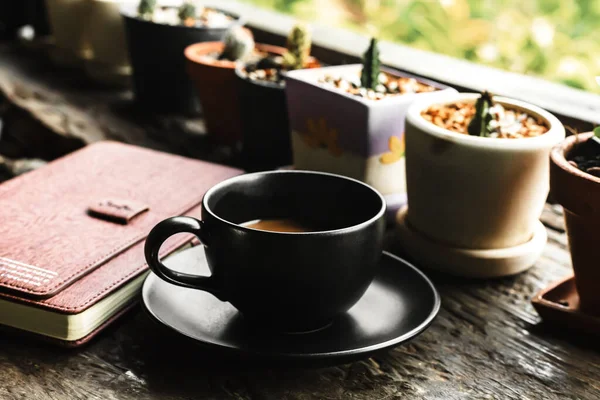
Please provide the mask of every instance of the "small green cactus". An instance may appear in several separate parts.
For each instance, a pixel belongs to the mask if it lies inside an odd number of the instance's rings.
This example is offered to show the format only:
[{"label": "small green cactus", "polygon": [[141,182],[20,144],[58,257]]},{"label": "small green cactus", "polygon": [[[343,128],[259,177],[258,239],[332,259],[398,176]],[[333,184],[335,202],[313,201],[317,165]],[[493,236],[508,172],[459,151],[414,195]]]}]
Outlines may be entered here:
[{"label": "small green cactus", "polygon": [[302,69],[307,65],[311,50],[311,36],[308,27],[303,23],[298,23],[293,28],[287,38],[287,52],[283,55],[284,67],[288,70]]},{"label": "small green cactus", "polygon": [[376,90],[379,83],[380,67],[378,44],[377,38],[371,38],[369,47],[363,56],[363,63],[361,75],[361,86],[366,89]]},{"label": "small green cactus", "polygon": [[181,5],[178,10],[178,16],[182,24],[184,24],[191,19],[191,20],[195,20],[196,18],[196,6],[192,3],[188,1],[184,1]]},{"label": "small green cactus", "polygon": [[138,6],[138,12],[139,16],[145,19],[151,19],[155,9],[156,5],[156,0],[141,0]]},{"label": "small green cactus", "polygon": [[468,126],[467,130],[469,135],[485,137],[489,137],[491,132],[490,123],[493,117],[489,110],[493,105],[492,95],[487,91],[483,91],[476,103],[475,108],[476,106],[475,114]]},{"label": "small green cactus", "polygon": [[591,139],[595,144],[600,146],[600,126],[599,126],[595,128],[594,127],[593,133],[594,131],[594,135]]},{"label": "small green cactus", "polygon": [[[595,127],[593,131],[594,132],[594,136],[592,136],[592,140],[595,144],[600,145],[600,126],[596,127]],[[600,76],[597,76],[596,79],[597,84],[600,85]]]},{"label": "small green cactus", "polygon": [[252,54],[255,46],[254,38],[250,30],[242,26],[238,26],[236,25],[228,30],[223,39],[225,47],[219,58],[221,59],[230,60],[230,61],[243,60]]}]

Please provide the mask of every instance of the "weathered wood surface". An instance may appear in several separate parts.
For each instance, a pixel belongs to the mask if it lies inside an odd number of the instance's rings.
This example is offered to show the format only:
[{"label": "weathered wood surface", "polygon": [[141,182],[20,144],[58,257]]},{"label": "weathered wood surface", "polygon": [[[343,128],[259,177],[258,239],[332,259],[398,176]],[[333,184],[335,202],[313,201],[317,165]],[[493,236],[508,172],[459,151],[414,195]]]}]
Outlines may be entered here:
[{"label": "weathered wood surface", "polygon": [[549,229],[550,239],[543,256],[532,270],[513,278],[484,281],[467,281],[429,272],[442,296],[442,311],[427,331],[410,343],[373,358],[341,366],[317,369],[277,368],[247,364],[230,364],[184,344],[166,344],[165,340],[174,335],[160,329],[141,311],[133,312],[84,349],[67,351],[13,336],[0,335],[0,399],[88,398],[97,399],[204,399],[216,398],[251,399],[512,399],[596,399],[600,397],[600,355],[596,344],[545,328],[529,302],[532,295],[547,284],[570,273],[568,254],[559,211],[548,206],[543,217]]},{"label": "weathered wood surface", "polygon": [[[543,324],[530,303],[531,297],[546,285],[571,273],[570,262],[560,207],[548,205],[543,216],[550,237],[542,257],[531,270],[512,278],[478,281],[453,278],[426,270],[442,295],[442,308],[438,317],[427,331],[409,343],[372,358],[346,365],[315,369],[230,363],[188,346],[175,337],[175,343],[165,344],[172,334],[160,329],[139,310],[131,313],[83,349],[65,350],[13,335],[0,334],[0,399],[275,399],[563,399],[600,399],[600,347],[593,340],[570,336],[564,329],[552,329]],[[24,62],[30,58],[0,47],[0,91],[8,98],[3,105],[19,115],[18,119],[32,136],[41,133],[57,144],[62,136],[86,143],[105,136],[120,140],[200,157],[208,153],[206,149],[187,150],[172,143],[184,143],[189,137],[180,128],[175,130],[180,139],[161,138],[151,120],[109,110],[111,101],[128,94],[89,87],[78,78],[67,88],[68,74],[61,70],[48,77],[42,72],[49,67]],[[16,143],[7,156],[53,158],[28,142],[2,137],[0,148],[11,139]],[[102,95],[109,99],[105,105],[98,103]],[[11,130],[18,138],[23,132]]]},{"label": "weathered wood surface", "polygon": [[0,42],[0,116],[3,121],[0,155],[12,158],[37,158],[52,160],[92,142],[105,139],[114,140],[178,154],[236,166],[237,159],[231,150],[214,145],[206,134],[202,119],[198,116],[160,115],[144,112],[136,108],[131,90],[107,87],[90,81],[80,69],[67,69],[54,66],[49,60],[43,47],[19,47]]}]

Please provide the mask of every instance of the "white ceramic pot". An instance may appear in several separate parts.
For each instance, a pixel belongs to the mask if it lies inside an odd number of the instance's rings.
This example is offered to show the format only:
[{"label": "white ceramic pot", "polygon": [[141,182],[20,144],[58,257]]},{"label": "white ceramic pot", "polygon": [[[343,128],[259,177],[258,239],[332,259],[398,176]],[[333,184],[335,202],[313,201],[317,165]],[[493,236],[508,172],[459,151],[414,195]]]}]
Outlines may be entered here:
[{"label": "white ceramic pot", "polygon": [[51,57],[56,64],[64,66],[76,66],[80,65],[82,61],[92,57],[91,47],[84,27],[87,20],[87,15],[89,2],[86,0],[46,0],[49,22],[54,40],[54,48],[51,53]]},{"label": "white ceramic pot", "polygon": [[119,12],[122,4],[137,4],[139,0],[86,0],[89,4],[85,28],[92,54],[91,58],[85,62],[85,70],[90,77],[100,82],[119,85],[126,84],[131,73],[131,69],[129,61],[123,19]]},{"label": "white ceramic pot", "polygon": [[478,137],[457,133],[439,127],[421,117],[421,112],[433,104],[446,104],[458,102],[474,102],[480,94],[448,94],[442,98],[426,98],[413,104],[407,112],[406,129],[406,168],[408,201],[407,222],[414,230],[438,243],[461,249],[506,249],[525,244],[531,240],[539,224],[539,220],[549,191],[549,155],[551,148],[565,138],[564,127],[557,118],[541,108],[523,102],[501,97],[494,97],[495,101],[503,105],[523,110],[546,121],[550,128],[548,132],[538,137],[518,139],[509,139]]}]

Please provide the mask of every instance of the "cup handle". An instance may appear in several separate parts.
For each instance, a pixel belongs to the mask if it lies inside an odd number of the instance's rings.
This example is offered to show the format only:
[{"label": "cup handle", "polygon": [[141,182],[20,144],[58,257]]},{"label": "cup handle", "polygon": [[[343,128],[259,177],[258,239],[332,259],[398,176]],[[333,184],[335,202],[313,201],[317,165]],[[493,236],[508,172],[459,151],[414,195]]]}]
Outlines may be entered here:
[{"label": "cup handle", "polygon": [[222,290],[212,276],[201,276],[178,272],[170,269],[163,264],[159,257],[159,251],[162,245],[169,237],[178,233],[189,233],[194,234],[202,243],[206,228],[203,222],[192,217],[180,216],[166,219],[157,224],[150,232],[146,240],[145,247],[145,258],[150,268],[157,276],[165,281],[178,286],[206,291],[214,295],[221,299]]}]

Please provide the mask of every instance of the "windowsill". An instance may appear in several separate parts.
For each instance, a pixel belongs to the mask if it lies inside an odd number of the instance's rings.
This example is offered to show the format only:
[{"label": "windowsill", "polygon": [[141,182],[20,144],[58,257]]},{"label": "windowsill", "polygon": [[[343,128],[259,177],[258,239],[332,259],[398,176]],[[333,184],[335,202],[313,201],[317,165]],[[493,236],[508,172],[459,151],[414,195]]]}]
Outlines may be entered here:
[{"label": "windowsill", "polygon": [[[537,105],[557,115],[572,118],[600,125],[600,95],[573,88],[536,77],[514,73],[466,61],[389,42],[381,41],[380,46],[381,60],[385,65],[447,84],[463,91],[481,91],[485,89],[495,94],[518,99]],[[232,0],[220,0],[217,7],[241,14],[245,19],[246,25],[252,28],[279,36],[286,37],[291,28],[296,21],[293,17],[245,3]],[[313,46],[354,57],[360,57],[368,45],[369,37],[347,30],[311,24],[312,30]]]}]

